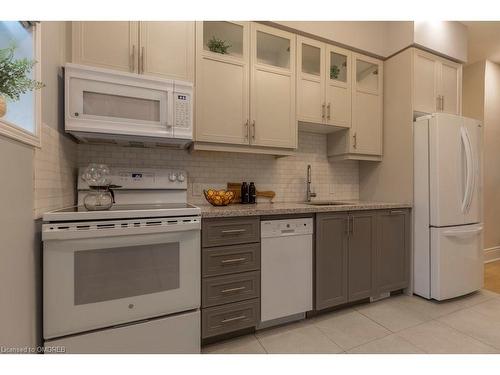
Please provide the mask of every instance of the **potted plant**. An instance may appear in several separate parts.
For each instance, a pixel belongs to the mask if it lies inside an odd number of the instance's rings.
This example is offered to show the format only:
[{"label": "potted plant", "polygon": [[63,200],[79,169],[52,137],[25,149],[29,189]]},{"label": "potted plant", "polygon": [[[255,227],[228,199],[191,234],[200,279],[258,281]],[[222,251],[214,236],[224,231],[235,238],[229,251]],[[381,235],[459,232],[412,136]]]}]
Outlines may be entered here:
[{"label": "potted plant", "polygon": [[228,49],[232,46],[229,44],[224,40],[218,38],[214,36],[212,36],[212,38],[208,41],[207,46],[211,52],[213,52],[223,54],[228,54]]},{"label": "potted plant", "polygon": [[7,110],[6,100],[18,101],[21,95],[27,92],[42,88],[44,83],[31,79],[28,75],[37,61],[26,58],[18,59],[14,58],[15,46],[11,44],[11,46],[0,50],[0,117],[4,116]]}]

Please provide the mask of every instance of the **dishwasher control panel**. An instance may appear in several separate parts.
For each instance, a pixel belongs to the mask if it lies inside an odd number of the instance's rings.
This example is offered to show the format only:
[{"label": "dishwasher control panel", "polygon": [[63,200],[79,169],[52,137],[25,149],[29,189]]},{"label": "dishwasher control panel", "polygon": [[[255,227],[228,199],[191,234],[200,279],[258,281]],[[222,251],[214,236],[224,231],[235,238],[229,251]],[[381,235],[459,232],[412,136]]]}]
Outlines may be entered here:
[{"label": "dishwasher control panel", "polygon": [[261,221],[261,238],[272,237],[277,237],[291,235],[299,235],[312,234],[314,230],[313,225],[313,218],[301,218],[297,219],[271,220]]}]

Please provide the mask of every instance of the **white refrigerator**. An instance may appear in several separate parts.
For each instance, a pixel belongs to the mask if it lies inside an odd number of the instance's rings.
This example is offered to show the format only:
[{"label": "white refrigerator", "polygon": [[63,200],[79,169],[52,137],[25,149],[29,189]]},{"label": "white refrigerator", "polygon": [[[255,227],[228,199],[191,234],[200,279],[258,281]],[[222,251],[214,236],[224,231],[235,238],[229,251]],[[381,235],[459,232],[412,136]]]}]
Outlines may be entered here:
[{"label": "white refrigerator", "polygon": [[414,293],[429,299],[444,300],[464,295],[478,290],[483,287],[482,185],[482,124],[477,120],[446,114],[433,114],[418,118],[414,124],[414,289]]}]

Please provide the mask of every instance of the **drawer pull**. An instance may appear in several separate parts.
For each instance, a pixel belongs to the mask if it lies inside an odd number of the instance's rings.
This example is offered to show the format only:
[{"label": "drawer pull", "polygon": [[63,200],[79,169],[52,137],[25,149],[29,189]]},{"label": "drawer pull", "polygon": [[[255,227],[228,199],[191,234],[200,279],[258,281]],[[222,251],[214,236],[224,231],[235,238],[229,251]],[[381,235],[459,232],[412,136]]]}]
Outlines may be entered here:
[{"label": "drawer pull", "polygon": [[235,317],[222,320],[221,323],[227,323],[235,321],[242,320],[247,318],[246,315],[243,315]]},{"label": "drawer pull", "polygon": [[246,261],[247,258],[236,258],[232,259],[226,259],[221,261],[222,264],[229,264],[242,262]]},{"label": "drawer pull", "polygon": [[238,234],[246,232],[246,229],[232,229],[230,230],[222,230],[221,233],[224,234]]},{"label": "drawer pull", "polygon": [[391,210],[390,213],[392,215],[404,214],[405,212],[401,210]]},{"label": "drawer pull", "polygon": [[244,286],[240,287],[231,288],[222,290],[221,289],[221,293],[229,293],[234,292],[241,291],[247,288]]}]

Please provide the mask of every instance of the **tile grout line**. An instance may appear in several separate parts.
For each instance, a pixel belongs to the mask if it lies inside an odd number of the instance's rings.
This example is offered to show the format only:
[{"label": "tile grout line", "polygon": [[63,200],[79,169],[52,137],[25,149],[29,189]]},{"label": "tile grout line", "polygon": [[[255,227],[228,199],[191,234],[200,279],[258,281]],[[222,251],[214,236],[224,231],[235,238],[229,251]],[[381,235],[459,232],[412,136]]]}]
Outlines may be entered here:
[{"label": "tile grout line", "polygon": [[264,345],[260,340],[256,333],[253,333],[253,335],[266,354],[270,354],[267,350]]}]

